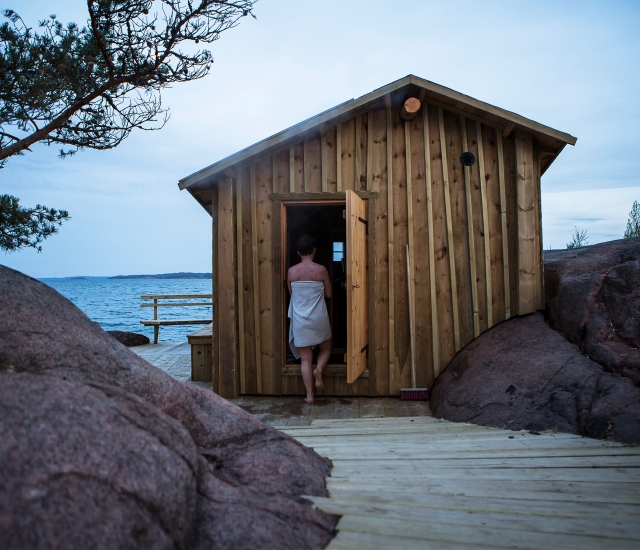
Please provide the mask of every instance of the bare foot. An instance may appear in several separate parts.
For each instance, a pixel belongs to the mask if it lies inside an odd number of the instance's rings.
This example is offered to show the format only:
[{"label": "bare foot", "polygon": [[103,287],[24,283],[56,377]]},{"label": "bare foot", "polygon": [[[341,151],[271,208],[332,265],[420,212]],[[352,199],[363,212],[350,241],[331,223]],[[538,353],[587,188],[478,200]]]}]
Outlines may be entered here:
[{"label": "bare foot", "polygon": [[320,390],[324,389],[324,384],[323,382],[321,373],[316,368],[313,372],[313,375],[316,381],[315,380],[315,385],[318,390]]},{"label": "bare foot", "polygon": [[308,404],[313,404],[314,400],[313,397],[308,398],[307,396],[304,401]]}]

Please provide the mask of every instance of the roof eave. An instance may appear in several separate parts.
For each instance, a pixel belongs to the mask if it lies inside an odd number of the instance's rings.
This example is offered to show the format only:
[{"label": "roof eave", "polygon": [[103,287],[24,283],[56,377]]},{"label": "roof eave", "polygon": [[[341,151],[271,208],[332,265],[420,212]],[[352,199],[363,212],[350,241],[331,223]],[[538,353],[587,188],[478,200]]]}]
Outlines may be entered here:
[{"label": "roof eave", "polygon": [[178,185],[181,190],[208,177],[213,176],[261,151],[268,149],[315,127],[332,120],[347,112],[352,111],[374,101],[411,83],[411,75],[382,87],[359,98],[350,100],[301,122],[235,153],[180,180]]},{"label": "roof eave", "polygon": [[379,100],[384,96],[411,84],[443,98],[458,102],[454,108],[470,107],[499,118],[507,123],[515,124],[516,128],[535,132],[562,142],[557,154],[559,154],[566,144],[575,145],[577,138],[514,113],[481,101],[451,89],[413,75],[409,75],[375,90],[356,99],[350,100],[301,122],[239,151],[180,180],[178,185],[181,190],[208,179],[214,179],[217,175],[236,164],[294,138],[298,135],[335,119],[347,113]]},{"label": "roof eave", "polygon": [[442,95],[450,99],[459,101],[462,105],[467,105],[498,117],[508,122],[511,122],[525,130],[531,130],[547,136],[560,140],[566,144],[573,145],[577,142],[577,138],[567,133],[559,131],[547,126],[512,112],[481,101],[446,87],[412,75],[410,75],[411,83],[434,93]]}]

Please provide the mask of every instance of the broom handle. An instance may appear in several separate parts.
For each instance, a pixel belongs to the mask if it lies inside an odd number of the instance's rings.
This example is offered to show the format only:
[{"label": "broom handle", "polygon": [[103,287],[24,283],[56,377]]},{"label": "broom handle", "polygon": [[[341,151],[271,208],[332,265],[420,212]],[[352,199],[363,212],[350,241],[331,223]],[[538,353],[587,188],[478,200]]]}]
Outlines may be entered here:
[{"label": "broom handle", "polygon": [[410,266],[409,247],[407,243],[406,248],[407,278],[408,286],[409,310],[410,332],[411,362],[411,376],[412,388],[416,388],[417,386],[416,382],[415,359],[414,324],[414,314],[412,304],[411,279]]}]

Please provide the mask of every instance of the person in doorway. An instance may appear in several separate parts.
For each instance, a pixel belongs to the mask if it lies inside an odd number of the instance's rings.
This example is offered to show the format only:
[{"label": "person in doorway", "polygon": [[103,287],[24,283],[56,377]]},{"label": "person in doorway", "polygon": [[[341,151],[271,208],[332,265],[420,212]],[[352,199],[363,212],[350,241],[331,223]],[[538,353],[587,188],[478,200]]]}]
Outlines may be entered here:
[{"label": "person in doorway", "polygon": [[[328,362],[331,354],[331,328],[325,298],[331,298],[332,288],[327,269],[314,261],[316,250],[315,240],[307,234],[298,238],[297,251],[301,261],[289,269],[287,278],[289,291],[291,295],[288,316],[290,318],[289,343],[294,356],[301,359],[301,372],[306,390],[306,403],[313,404],[313,383],[315,377],[315,387],[319,390],[323,389],[322,371]],[[312,371],[313,349],[317,344],[320,348],[316,369]]]}]

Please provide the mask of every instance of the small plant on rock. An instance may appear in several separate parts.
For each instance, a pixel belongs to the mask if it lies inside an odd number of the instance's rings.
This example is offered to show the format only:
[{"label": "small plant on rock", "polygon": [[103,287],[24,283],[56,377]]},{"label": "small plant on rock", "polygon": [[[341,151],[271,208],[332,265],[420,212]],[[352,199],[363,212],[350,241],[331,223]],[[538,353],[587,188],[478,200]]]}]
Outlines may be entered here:
[{"label": "small plant on rock", "polygon": [[579,231],[575,226],[575,232],[570,242],[566,244],[566,249],[575,249],[580,248],[589,244],[587,236],[587,230]]}]

